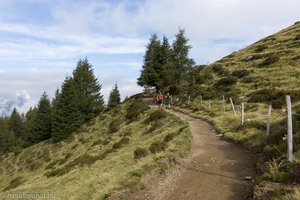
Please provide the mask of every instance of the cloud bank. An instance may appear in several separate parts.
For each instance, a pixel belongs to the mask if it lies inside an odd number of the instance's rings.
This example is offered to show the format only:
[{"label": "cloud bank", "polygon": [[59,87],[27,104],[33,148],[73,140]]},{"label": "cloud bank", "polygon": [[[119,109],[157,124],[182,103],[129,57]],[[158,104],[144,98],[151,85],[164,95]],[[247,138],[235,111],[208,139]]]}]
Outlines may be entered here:
[{"label": "cloud bank", "polygon": [[124,0],[120,1],[102,0],[11,0],[9,1],[0,1],[0,103],[2,112],[7,112],[14,106],[21,105],[16,95],[17,91],[27,91],[32,99],[21,99],[22,105],[20,109],[25,110],[30,106],[35,105],[41,94],[45,91],[51,96],[60,85],[67,73],[71,73],[78,60],[87,57],[93,65],[102,87],[106,99],[114,84],[118,83],[123,97],[142,90],[134,83],[140,72],[145,47],[151,34],[155,32],[160,36],[165,35],[172,40],[180,27],[186,29],[186,35],[190,39],[189,43],[193,46],[189,55],[199,64],[210,63],[246,46],[257,40],[280,30],[300,20],[299,0],[207,0]]}]

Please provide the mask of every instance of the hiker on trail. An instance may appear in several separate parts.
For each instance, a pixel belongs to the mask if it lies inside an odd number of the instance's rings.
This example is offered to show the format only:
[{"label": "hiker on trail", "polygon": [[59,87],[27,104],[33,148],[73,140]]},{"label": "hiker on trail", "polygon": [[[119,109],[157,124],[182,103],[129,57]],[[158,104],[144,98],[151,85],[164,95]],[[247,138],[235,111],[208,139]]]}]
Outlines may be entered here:
[{"label": "hiker on trail", "polygon": [[167,93],[167,95],[165,97],[165,102],[167,106],[167,108],[171,109],[170,108],[171,102],[171,97],[169,93]]},{"label": "hiker on trail", "polygon": [[163,103],[163,95],[160,90],[156,97],[158,105],[158,109],[162,109]]}]

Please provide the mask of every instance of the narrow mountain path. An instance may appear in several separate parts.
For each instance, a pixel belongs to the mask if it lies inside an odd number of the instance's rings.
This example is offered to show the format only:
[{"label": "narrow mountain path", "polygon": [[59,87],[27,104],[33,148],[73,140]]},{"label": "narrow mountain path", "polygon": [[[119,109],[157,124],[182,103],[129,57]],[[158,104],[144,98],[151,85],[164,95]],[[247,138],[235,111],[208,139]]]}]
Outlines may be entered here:
[{"label": "narrow mountain path", "polygon": [[[254,166],[256,160],[255,155],[240,147],[232,143],[226,141],[217,135],[213,127],[208,123],[202,120],[193,118],[182,113],[171,110],[165,110],[179,117],[183,120],[188,122],[191,133],[191,150],[187,158],[173,168],[162,175],[156,173],[147,175],[142,179],[143,189],[136,191],[127,193],[128,199],[135,200],[246,200],[251,199],[253,184],[253,179],[245,181],[245,177],[255,177],[256,173]],[[157,106],[152,106],[149,99],[148,102],[154,110]],[[121,198],[110,198],[113,200]]]},{"label": "narrow mountain path", "polygon": [[178,116],[183,120],[188,121],[190,130],[192,135],[191,144],[191,157],[186,169],[182,172],[174,183],[173,191],[165,191],[165,194],[160,194],[160,199],[167,200],[181,199],[188,200],[239,200],[248,199],[251,192],[253,181],[245,180],[246,176],[254,177],[255,175],[254,165],[255,159],[254,155],[234,144],[228,142],[217,136],[215,131],[212,126],[203,120],[191,118],[190,116],[174,111],[168,111]]}]

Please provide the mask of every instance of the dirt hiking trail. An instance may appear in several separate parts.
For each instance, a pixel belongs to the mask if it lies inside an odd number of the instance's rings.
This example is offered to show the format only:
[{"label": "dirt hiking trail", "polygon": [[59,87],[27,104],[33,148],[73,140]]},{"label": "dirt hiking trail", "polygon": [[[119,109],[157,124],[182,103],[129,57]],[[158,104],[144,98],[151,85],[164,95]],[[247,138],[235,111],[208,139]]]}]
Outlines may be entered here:
[{"label": "dirt hiking trail", "polygon": [[[255,156],[246,150],[232,143],[227,142],[217,135],[213,127],[205,121],[199,119],[195,119],[187,115],[171,110],[165,110],[179,117],[183,120],[188,122],[191,133],[191,150],[186,160],[169,171],[165,175],[149,174],[143,178],[142,182],[144,186],[143,190],[127,193],[127,199],[136,200],[242,200],[251,199],[253,180],[245,180],[245,176],[255,177],[256,172],[254,168]],[[157,106],[150,106],[154,109],[157,109]]]},{"label": "dirt hiking trail", "polygon": [[191,144],[191,161],[186,169],[177,180],[173,192],[165,195],[162,199],[167,199],[172,200],[176,199],[193,200],[237,200],[250,199],[253,182],[245,179],[246,176],[254,177],[255,175],[254,165],[255,159],[254,155],[236,145],[223,140],[215,134],[217,133],[210,124],[202,120],[192,118],[184,114],[173,111],[169,111],[178,116],[185,121],[188,121],[192,137]]}]

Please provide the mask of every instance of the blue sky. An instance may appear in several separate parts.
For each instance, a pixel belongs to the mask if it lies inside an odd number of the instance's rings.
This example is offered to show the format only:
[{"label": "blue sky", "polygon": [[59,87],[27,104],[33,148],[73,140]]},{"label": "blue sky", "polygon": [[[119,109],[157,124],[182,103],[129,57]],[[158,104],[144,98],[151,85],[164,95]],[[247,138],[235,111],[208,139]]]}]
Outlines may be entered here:
[{"label": "blue sky", "polygon": [[274,33],[292,24],[300,19],[300,1],[295,0],[158,0],[0,0],[0,115],[9,112],[15,105],[22,113],[31,106],[36,104],[41,94],[45,91],[51,96],[60,85],[66,75],[71,73],[79,59],[87,57],[92,65],[102,87],[102,92],[106,99],[115,82],[119,85],[122,97],[133,94],[143,89],[136,85],[136,80],[140,73],[145,48],[152,33],[156,33],[161,37],[165,35],[172,41],[179,27],[185,28],[189,42],[193,47],[190,54],[197,64],[210,63],[250,44],[261,38]]}]

